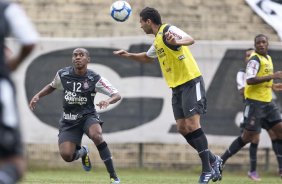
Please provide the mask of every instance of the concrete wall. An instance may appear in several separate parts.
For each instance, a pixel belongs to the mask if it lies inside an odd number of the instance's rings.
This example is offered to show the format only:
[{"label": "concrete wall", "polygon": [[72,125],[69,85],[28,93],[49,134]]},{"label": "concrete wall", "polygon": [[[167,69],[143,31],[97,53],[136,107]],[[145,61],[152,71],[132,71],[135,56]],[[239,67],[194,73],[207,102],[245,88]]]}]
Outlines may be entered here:
[{"label": "concrete wall", "polygon": [[269,36],[272,41],[278,41],[279,39],[275,31],[268,25],[257,15],[251,9],[244,0],[214,0],[210,1],[204,0],[165,0],[161,1],[145,0],[128,0],[132,7],[133,13],[127,22],[122,23],[116,22],[110,17],[109,12],[110,5],[115,0],[54,0],[50,1],[42,0],[19,0],[33,21],[43,37],[73,37],[77,38],[81,37],[85,38],[94,37],[117,36],[129,36],[144,35],[143,31],[140,27],[139,22],[139,13],[142,8],[149,6],[157,8],[161,14],[163,21],[178,26],[188,33],[197,40],[252,40],[254,36],[259,33],[263,33]]}]

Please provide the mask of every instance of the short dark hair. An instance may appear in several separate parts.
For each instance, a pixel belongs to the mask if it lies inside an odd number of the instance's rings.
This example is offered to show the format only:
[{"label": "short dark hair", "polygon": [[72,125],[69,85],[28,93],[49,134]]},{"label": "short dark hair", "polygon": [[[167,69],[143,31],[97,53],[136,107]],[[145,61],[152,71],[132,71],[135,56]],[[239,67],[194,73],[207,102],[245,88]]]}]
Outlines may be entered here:
[{"label": "short dark hair", "polygon": [[260,37],[265,37],[268,42],[268,37],[266,35],[262,34],[259,34],[255,36],[254,41],[255,43],[256,41],[256,39]]},{"label": "short dark hair", "polygon": [[143,21],[147,21],[149,19],[154,23],[158,25],[161,25],[162,24],[161,17],[159,13],[156,9],[148,7],[144,8],[140,13],[140,17],[141,17]]},{"label": "short dark hair", "polygon": [[248,52],[246,51],[256,50],[253,48],[249,48],[244,51]]}]

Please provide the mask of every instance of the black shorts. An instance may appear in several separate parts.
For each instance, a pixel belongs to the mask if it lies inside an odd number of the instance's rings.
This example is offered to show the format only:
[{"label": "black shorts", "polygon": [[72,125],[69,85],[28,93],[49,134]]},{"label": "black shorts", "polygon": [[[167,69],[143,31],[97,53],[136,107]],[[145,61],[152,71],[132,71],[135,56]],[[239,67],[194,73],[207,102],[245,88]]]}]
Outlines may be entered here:
[{"label": "black shorts", "polygon": [[5,79],[1,78],[0,81],[0,138],[0,158],[5,158],[7,157],[23,155],[23,145],[20,132],[19,125],[18,110],[16,104],[15,94],[15,90],[10,80]]},{"label": "black shorts", "polygon": [[281,122],[281,116],[278,108],[276,104],[272,102],[261,102],[247,99],[246,102],[244,113],[244,117],[245,129],[251,131],[261,132],[261,128],[265,128],[267,130],[271,129],[273,126],[280,122]]},{"label": "black shorts", "polygon": [[202,76],[200,76],[181,85],[176,87],[177,88],[172,88],[172,103],[173,111],[175,119],[176,120],[190,117],[196,114],[202,114],[206,113],[207,106],[205,90],[204,83]]},{"label": "black shorts", "polygon": [[67,141],[74,143],[77,145],[81,145],[81,143],[82,137],[84,133],[88,136],[88,132],[89,128],[91,125],[99,123],[101,126],[103,122],[101,121],[97,115],[88,115],[78,120],[74,123],[72,123],[62,120],[60,121],[59,126],[58,143],[60,144]]}]

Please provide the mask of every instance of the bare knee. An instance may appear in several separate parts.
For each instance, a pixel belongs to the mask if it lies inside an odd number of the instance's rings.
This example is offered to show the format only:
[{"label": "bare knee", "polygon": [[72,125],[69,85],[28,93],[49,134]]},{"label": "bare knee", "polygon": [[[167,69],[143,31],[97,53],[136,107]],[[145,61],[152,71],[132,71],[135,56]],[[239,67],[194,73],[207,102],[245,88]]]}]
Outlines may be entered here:
[{"label": "bare knee", "polygon": [[100,133],[95,134],[91,136],[91,140],[94,142],[96,146],[100,144],[104,141],[103,138],[101,131]]},{"label": "bare knee", "polygon": [[60,154],[63,160],[67,162],[72,162],[74,158],[74,154],[72,151],[72,153],[60,150]]},{"label": "bare knee", "polygon": [[76,145],[74,143],[68,142],[63,142],[65,143],[61,143],[59,146],[59,148],[60,154],[63,160],[67,162],[72,162],[74,159],[74,154],[76,150]]}]

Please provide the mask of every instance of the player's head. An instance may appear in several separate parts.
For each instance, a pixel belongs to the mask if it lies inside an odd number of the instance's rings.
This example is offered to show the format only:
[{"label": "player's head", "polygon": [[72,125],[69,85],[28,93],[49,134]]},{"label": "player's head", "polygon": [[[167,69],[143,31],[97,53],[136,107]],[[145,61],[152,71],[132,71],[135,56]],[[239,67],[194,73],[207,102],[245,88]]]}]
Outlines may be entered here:
[{"label": "player's head", "polygon": [[249,48],[245,50],[245,62],[249,62],[248,61],[251,55],[254,51],[254,48]]},{"label": "player's head", "polygon": [[161,17],[159,13],[156,9],[148,7],[145,7],[140,13],[140,21],[141,27],[145,32],[147,34],[152,34],[153,32],[152,27],[150,26],[155,25],[160,25],[162,24]]},{"label": "player's head", "polygon": [[262,55],[266,55],[268,50],[268,38],[267,36],[263,34],[258,34],[260,35],[255,36],[254,40],[254,44],[256,52]]},{"label": "player's head", "polygon": [[90,61],[90,55],[87,49],[83,48],[78,48],[74,49],[74,50],[72,54],[72,61],[74,65],[74,67],[78,69],[87,68],[87,65]]}]

